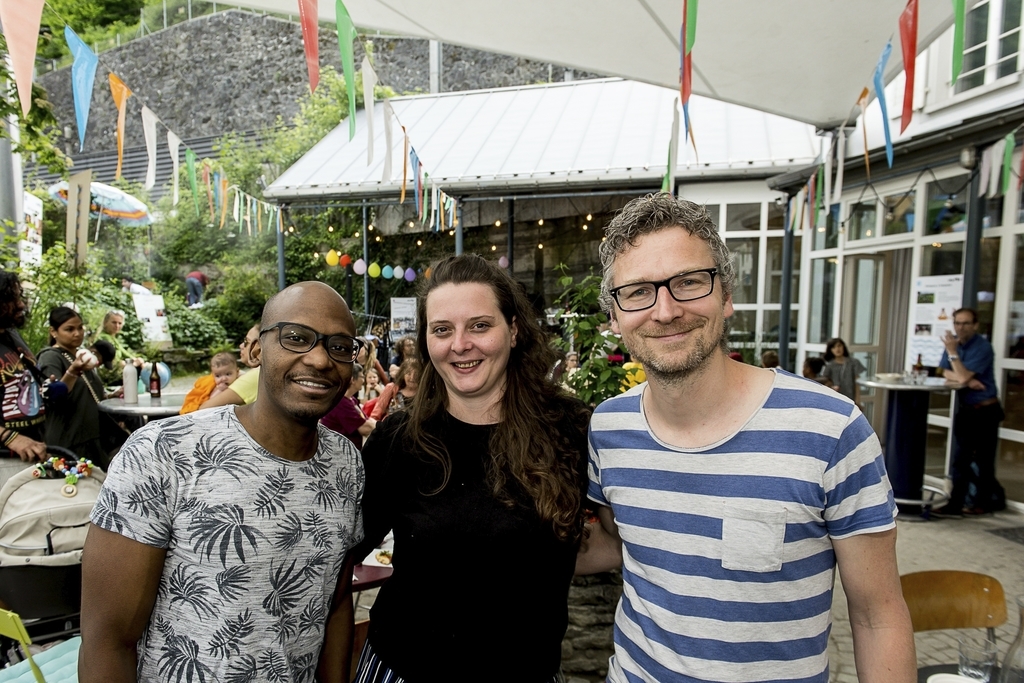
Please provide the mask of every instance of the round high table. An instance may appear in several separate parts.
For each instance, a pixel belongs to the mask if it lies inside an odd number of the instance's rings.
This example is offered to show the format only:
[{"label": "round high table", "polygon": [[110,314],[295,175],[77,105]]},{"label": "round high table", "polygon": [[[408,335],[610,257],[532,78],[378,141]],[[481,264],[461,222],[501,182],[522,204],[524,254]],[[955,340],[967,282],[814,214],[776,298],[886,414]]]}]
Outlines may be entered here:
[{"label": "round high table", "polygon": [[184,402],[186,394],[165,394],[160,398],[154,399],[148,394],[139,394],[137,403],[126,404],[122,398],[105,399],[98,404],[99,409],[116,415],[142,417],[149,419],[154,419],[178,415]]},{"label": "round high table", "polygon": [[857,380],[860,386],[889,391],[886,424],[886,441],[884,457],[886,468],[896,503],[906,505],[925,506],[933,501],[925,500],[923,490],[927,437],[927,424],[930,394],[937,392],[946,392],[962,388],[963,384],[947,381],[940,378],[928,378],[924,384],[909,384],[901,380],[885,381],[872,377]]}]

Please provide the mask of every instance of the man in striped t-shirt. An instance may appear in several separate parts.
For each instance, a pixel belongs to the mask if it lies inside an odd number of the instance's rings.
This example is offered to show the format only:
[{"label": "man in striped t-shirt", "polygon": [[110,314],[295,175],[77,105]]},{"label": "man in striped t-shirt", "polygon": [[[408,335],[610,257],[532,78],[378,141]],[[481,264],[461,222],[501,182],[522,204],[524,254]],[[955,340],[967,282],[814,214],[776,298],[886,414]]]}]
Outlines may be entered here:
[{"label": "man in striped t-shirt", "polygon": [[735,275],[729,253],[704,207],[660,193],[630,202],[608,227],[600,252],[604,269],[603,297],[615,331],[645,370],[649,381],[598,406],[591,423],[590,498],[599,505],[599,518],[576,564],[580,575],[622,567],[624,590],[615,618],[615,649],[607,679],[613,683],[644,681],[778,681],[828,683],[827,653],[834,573],[837,565],[848,600],[858,674],[862,682],[908,683],[917,679],[911,621],[901,593],[895,554],[895,507],[877,439],[858,407],[840,394],[791,374],[739,364],[727,357],[725,319],[733,314],[731,292]]}]

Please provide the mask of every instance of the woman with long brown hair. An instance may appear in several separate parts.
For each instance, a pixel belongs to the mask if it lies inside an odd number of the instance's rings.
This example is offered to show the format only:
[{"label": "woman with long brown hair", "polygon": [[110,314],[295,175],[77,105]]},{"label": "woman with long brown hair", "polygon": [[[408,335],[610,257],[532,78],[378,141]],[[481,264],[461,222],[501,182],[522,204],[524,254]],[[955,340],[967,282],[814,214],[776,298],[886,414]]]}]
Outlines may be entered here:
[{"label": "woman with long brown hair", "polygon": [[364,551],[376,546],[390,529],[394,529],[393,575],[381,589],[372,610],[369,635],[356,680],[362,683],[480,679],[526,683],[559,681],[561,643],[567,624],[567,596],[585,520],[588,409],[546,378],[556,357],[518,284],[503,270],[477,256],[465,255],[442,260],[422,286],[418,307],[417,349],[423,364],[419,393],[411,409],[381,423],[365,444]]}]

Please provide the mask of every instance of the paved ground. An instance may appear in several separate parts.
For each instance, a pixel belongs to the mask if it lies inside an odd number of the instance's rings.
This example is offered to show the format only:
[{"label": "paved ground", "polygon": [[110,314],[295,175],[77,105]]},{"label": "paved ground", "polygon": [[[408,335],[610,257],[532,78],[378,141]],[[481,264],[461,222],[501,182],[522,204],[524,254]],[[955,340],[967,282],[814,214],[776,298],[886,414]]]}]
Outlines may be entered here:
[{"label": "paved ground", "polygon": [[[897,549],[900,574],[924,570],[951,569],[973,571],[989,574],[1000,580],[1007,597],[1008,623],[996,629],[1000,662],[1018,630],[1018,613],[1015,600],[1016,596],[1024,596],[1024,514],[1003,511],[995,516],[922,522],[908,516],[897,522],[898,532]],[[837,581],[833,610],[834,620],[829,646],[832,683],[856,683],[857,679],[852,650],[852,641],[845,596],[842,591],[841,582]],[[957,662],[957,630],[919,633],[915,635],[917,650],[918,666]],[[995,534],[992,530],[1015,530],[1003,532],[1017,541]]]}]

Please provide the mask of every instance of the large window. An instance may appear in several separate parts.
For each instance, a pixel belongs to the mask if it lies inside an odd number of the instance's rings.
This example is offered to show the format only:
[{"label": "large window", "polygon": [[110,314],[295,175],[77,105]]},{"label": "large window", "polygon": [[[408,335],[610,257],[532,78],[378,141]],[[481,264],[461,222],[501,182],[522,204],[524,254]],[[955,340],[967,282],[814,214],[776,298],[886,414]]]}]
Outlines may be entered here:
[{"label": "large window", "polygon": [[877,206],[875,202],[863,202],[854,204],[851,208],[850,217],[848,223],[848,240],[854,240],[877,237]]},{"label": "large window", "polygon": [[969,175],[958,175],[950,178],[929,182],[927,186],[927,222],[924,233],[933,235],[954,232],[966,231],[967,200]]},{"label": "large window", "polygon": [[949,275],[963,273],[963,256],[964,242],[943,243],[936,242],[923,248],[923,257],[921,265],[921,276]]},{"label": "large window", "polygon": [[757,303],[758,266],[759,258],[759,238],[749,239],[731,239],[726,242],[732,256],[736,278],[733,293],[733,303]]},{"label": "large window", "polygon": [[[772,303],[781,303],[782,268],[784,237],[768,237],[767,242],[767,270],[765,288],[765,302]],[[791,304],[799,303],[799,283],[800,269],[801,237],[794,237],[793,252],[793,270],[791,284]]]},{"label": "large window", "polygon": [[913,233],[915,225],[915,204],[916,192],[912,190],[903,194],[885,198],[885,210],[884,235]]},{"label": "large window", "polygon": [[837,259],[832,258],[816,259],[811,261],[810,305],[808,331],[808,343],[825,343],[832,335],[832,327],[837,265]]},{"label": "large window", "polygon": [[1013,280],[1012,298],[1010,302],[1009,317],[1007,328],[1007,356],[1024,359],[1024,235],[1016,235],[1016,253]]},{"label": "large window", "polygon": [[756,231],[760,229],[761,204],[757,203],[751,203],[747,204],[729,204],[726,208],[726,231],[752,230]]},{"label": "large window", "polygon": [[824,225],[813,228],[813,236],[812,249],[815,250],[834,248],[838,246],[838,237],[841,218],[841,204],[832,204],[826,216]]},{"label": "large window", "polygon": [[975,5],[966,16],[962,72],[955,86],[956,94],[967,91],[1012,74],[1018,70],[1018,60],[1020,48],[1021,16],[1021,0],[986,0]]}]

